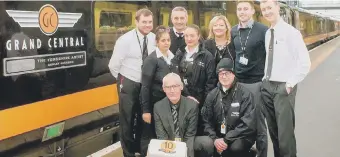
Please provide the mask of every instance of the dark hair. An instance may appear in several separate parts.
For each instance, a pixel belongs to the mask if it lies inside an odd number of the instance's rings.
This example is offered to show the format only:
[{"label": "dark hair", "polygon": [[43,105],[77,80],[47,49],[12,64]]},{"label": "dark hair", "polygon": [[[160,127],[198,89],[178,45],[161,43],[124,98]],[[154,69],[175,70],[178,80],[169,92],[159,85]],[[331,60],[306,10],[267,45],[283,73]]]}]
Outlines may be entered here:
[{"label": "dark hair", "polygon": [[168,33],[170,36],[170,29],[168,27],[161,25],[157,27],[155,31],[156,39],[156,41],[160,41],[159,40],[164,33]]},{"label": "dark hair", "polygon": [[136,13],[135,19],[138,21],[139,21],[141,15],[146,16],[151,16],[149,15],[153,16],[153,14],[150,10],[146,8],[141,8],[143,9],[139,9]]},{"label": "dark hair", "polygon": [[241,3],[245,2],[250,4],[253,9],[255,9],[255,5],[253,0],[239,0],[236,2],[236,6],[240,3]]},{"label": "dark hair", "polygon": [[195,30],[196,30],[197,34],[200,36],[201,36],[201,32],[199,27],[197,25],[193,24],[189,24],[187,27],[187,28],[191,28]]}]

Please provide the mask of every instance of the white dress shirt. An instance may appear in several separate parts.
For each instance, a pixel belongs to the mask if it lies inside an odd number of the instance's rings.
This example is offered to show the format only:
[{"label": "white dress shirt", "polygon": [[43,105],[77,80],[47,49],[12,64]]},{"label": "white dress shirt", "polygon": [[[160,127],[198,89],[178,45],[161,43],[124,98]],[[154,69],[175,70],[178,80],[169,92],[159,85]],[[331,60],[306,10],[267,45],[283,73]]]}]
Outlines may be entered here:
[{"label": "white dress shirt", "polygon": [[159,49],[157,46],[156,50],[156,54],[157,58],[159,58],[163,57],[163,58],[168,65],[172,64],[171,63],[171,61],[174,57],[173,53],[169,50],[167,52],[167,57],[163,55],[163,54]]},{"label": "white dress shirt", "polygon": [[[141,79],[141,69],[143,61],[142,60],[142,52],[143,48],[144,36],[137,29],[133,29],[123,35],[117,40],[114,48],[113,53],[108,66],[112,75],[116,78],[118,77],[118,73],[131,80],[140,83]],[[150,54],[154,51],[156,47],[155,34],[151,32],[147,36],[147,42],[148,54]],[[139,42],[137,41],[139,37]]]},{"label": "white dress shirt", "polygon": [[181,36],[177,33],[183,33],[182,36],[183,38],[184,32],[178,32],[175,28],[174,26],[173,29],[173,30],[176,36],[178,37]]},{"label": "white dress shirt", "polygon": [[[303,40],[301,33],[296,29],[284,21],[280,18],[278,22],[272,29],[274,29],[274,35],[273,58],[273,62],[271,76],[269,79],[271,81],[286,82],[286,87],[293,87],[304,79],[308,73],[310,69],[311,64],[310,60],[309,53]],[[268,55],[269,50],[269,46],[271,35],[271,31],[269,28],[266,33],[265,40],[266,51]],[[266,77],[268,57],[266,54],[265,77]]]},{"label": "white dress shirt", "polygon": [[193,57],[192,56],[199,51],[199,45],[198,45],[191,51],[190,52],[188,46],[185,47],[186,52],[187,52],[185,56],[186,56],[186,61],[193,61]]}]

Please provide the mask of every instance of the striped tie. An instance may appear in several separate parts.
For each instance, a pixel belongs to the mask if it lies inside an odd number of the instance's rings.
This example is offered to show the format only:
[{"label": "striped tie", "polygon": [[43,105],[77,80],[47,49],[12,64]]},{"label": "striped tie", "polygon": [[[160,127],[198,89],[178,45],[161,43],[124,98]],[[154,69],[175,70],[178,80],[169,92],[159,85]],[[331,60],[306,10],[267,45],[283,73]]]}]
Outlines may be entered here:
[{"label": "striped tie", "polygon": [[177,109],[178,105],[171,105],[172,107],[172,113],[174,124],[175,131],[175,135],[176,137],[180,137],[179,134],[179,129],[178,120],[178,116]]}]

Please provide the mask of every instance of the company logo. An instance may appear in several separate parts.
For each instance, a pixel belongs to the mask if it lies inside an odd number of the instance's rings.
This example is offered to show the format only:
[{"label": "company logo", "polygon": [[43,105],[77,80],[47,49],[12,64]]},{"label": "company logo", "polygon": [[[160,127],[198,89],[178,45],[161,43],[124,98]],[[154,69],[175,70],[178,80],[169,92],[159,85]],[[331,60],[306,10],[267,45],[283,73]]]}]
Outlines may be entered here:
[{"label": "company logo", "polygon": [[42,6],[39,11],[34,11],[12,10],[6,10],[6,11],[10,17],[22,27],[32,27],[36,28],[39,27],[41,31],[45,34],[49,36],[54,34],[60,26],[61,27],[73,27],[82,15],[82,13],[78,13],[58,12],[55,8],[55,7],[49,4],[45,4],[47,5]]},{"label": "company logo", "polygon": [[176,145],[177,144],[171,141],[166,141],[162,143],[161,144],[161,148],[158,150],[163,152],[165,153],[169,153],[171,154],[177,152],[175,151]]}]

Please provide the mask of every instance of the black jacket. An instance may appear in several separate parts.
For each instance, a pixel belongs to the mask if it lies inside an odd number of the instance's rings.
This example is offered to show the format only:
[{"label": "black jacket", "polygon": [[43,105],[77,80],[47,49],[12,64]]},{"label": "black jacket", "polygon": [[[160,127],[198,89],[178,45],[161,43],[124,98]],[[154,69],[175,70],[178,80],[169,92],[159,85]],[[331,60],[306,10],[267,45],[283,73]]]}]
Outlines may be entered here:
[{"label": "black jacket", "polygon": [[[215,69],[215,62],[213,57],[211,53],[202,47],[202,44],[200,44],[198,52],[193,56],[194,61],[193,62],[193,73],[192,77],[188,78],[188,84],[185,89],[184,87],[183,95],[188,96],[192,96],[196,98],[200,103],[201,104],[203,104],[205,98],[208,93],[209,92],[216,87],[217,81],[217,79]],[[182,79],[183,79],[184,75],[183,69],[181,68],[180,64],[183,58],[184,60],[186,52],[185,49],[179,49],[176,53],[176,54],[173,60],[172,59],[173,63],[177,68],[178,66],[178,71]]]},{"label": "black jacket", "polygon": [[177,72],[176,68],[172,65],[168,65],[164,59],[162,57],[158,58],[157,57],[156,51],[153,51],[144,61],[144,63],[142,69],[142,77],[141,82],[142,86],[141,91],[141,96],[142,112],[145,113],[152,113],[153,105],[158,101],[162,99],[166,96],[163,90],[162,85],[163,84],[162,80],[164,76],[171,72]]},{"label": "black jacket", "polygon": [[[245,139],[251,142],[254,142],[256,137],[256,124],[255,109],[254,104],[253,97],[249,91],[235,81],[233,87],[229,89],[226,93],[224,93],[220,84],[213,90],[209,93],[207,97],[201,112],[205,134],[208,134],[212,139],[223,138],[228,145],[237,139]],[[221,134],[221,126],[224,116],[227,122],[227,127],[226,134]],[[221,97],[224,105],[225,116],[222,115],[222,106]]]},{"label": "black jacket", "polygon": [[173,29],[174,28],[170,28],[170,36],[171,40],[170,51],[174,54],[176,53],[178,49],[183,49],[187,46],[186,45],[184,38],[184,34],[183,37],[177,37]]},{"label": "black jacket", "polygon": [[[217,50],[216,43],[214,39],[207,39],[209,40],[205,40],[203,46],[204,44],[204,48],[206,49],[214,56],[216,65],[219,63],[217,62],[216,61],[217,56],[218,58],[217,54]],[[223,54],[222,53],[222,58],[228,58],[234,61],[235,59],[235,54],[236,56],[235,51],[234,45],[231,41],[227,46]]]}]

